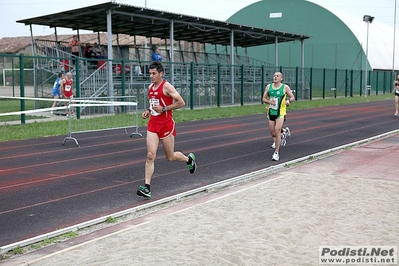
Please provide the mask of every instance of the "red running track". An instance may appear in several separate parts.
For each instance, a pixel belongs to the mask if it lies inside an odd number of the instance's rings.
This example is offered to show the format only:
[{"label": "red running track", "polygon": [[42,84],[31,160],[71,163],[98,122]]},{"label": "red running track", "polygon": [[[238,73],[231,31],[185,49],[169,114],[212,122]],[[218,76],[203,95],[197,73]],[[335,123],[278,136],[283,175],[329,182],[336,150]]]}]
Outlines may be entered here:
[{"label": "red running track", "polygon": [[[272,140],[270,136],[265,115],[255,115],[181,123],[177,124],[176,149],[184,153],[195,152],[199,168],[193,176],[189,173],[184,163],[170,162],[166,161],[161,146],[155,164],[155,173],[151,184],[153,196],[150,200],[137,196],[135,192],[144,179],[144,164],[146,155],[145,138],[131,137],[122,130],[76,134],[81,148],[76,147],[74,141],[68,141],[62,146],[64,136],[5,142],[0,143],[0,246],[2,246],[110,214],[169,196],[234,177],[342,145],[398,129],[399,118],[393,116],[393,100],[360,104],[293,111],[289,111],[285,125],[291,127],[292,135],[286,147],[280,148],[280,162],[270,161],[273,151],[270,147]],[[145,127],[139,129],[145,137]]]}]

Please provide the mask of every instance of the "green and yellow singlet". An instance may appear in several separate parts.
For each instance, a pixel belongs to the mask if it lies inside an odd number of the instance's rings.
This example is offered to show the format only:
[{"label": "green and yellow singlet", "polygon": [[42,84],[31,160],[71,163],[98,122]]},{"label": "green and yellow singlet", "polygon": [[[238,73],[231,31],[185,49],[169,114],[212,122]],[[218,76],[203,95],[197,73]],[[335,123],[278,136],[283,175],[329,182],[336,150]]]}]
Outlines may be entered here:
[{"label": "green and yellow singlet", "polygon": [[286,114],[286,95],[284,91],[285,84],[281,84],[281,85],[278,89],[273,88],[273,84],[270,84],[268,91],[268,95],[270,99],[270,100],[275,99],[276,104],[270,104],[269,107],[269,115],[275,116],[279,117],[277,118],[284,117]]}]

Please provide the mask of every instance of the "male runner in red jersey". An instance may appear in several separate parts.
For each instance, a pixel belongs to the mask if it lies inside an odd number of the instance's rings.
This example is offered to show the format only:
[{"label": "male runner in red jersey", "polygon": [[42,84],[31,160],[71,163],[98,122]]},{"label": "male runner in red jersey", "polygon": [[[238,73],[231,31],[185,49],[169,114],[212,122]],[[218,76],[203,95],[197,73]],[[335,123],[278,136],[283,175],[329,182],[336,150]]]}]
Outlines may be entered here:
[{"label": "male runner in red jersey", "polygon": [[149,72],[152,83],[148,89],[149,108],[142,113],[142,117],[145,119],[150,118],[147,128],[147,136],[146,140],[147,148],[147,157],[145,165],[145,184],[140,186],[137,192],[138,195],[146,197],[151,197],[150,183],[154,172],[154,163],[157,151],[160,141],[162,141],[164,151],[167,161],[177,161],[186,162],[190,173],[194,173],[197,167],[194,154],[190,152],[187,156],[180,152],[174,150],[174,138],[176,134],[175,123],[173,119],[173,110],[183,107],[185,103],[182,97],[170,83],[163,79],[164,70],[162,64],[159,62],[152,62],[149,67]]},{"label": "male runner in red jersey", "polygon": [[[60,84],[61,96],[64,98],[73,100],[73,83],[72,74],[73,73],[69,72],[67,74],[66,72],[66,77],[60,81]],[[74,116],[74,109],[75,108],[71,107],[71,115]],[[66,111],[67,116],[69,116],[68,109]],[[71,101],[70,102],[71,104]]]}]

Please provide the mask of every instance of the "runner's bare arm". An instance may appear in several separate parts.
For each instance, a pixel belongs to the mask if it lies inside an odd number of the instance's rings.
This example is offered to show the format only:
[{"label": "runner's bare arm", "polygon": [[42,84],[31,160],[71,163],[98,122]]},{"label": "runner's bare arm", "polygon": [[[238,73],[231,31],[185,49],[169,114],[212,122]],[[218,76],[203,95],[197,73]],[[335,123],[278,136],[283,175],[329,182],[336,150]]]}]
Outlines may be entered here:
[{"label": "runner's bare arm", "polygon": [[64,87],[65,79],[61,79],[63,80],[60,80],[59,84],[60,82],[60,91],[62,97],[64,93]]},{"label": "runner's bare arm", "polygon": [[264,96],[263,94],[262,101],[265,103],[270,104],[269,99],[270,99],[268,95],[268,92],[270,84],[268,84],[265,89]]},{"label": "runner's bare arm", "polygon": [[289,103],[295,101],[295,97],[292,92],[292,91],[288,85],[285,85],[285,89],[284,87],[285,92],[289,98],[287,98],[288,104],[286,103],[287,105],[291,104]]},{"label": "runner's bare arm", "polygon": [[168,82],[166,82],[164,86],[164,91],[165,95],[172,97],[174,100],[173,104],[166,106],[166,110],[173,110],[178,109],[185,106],[185,102],[184,100],[174,87],[173,85],[172,85]]}]

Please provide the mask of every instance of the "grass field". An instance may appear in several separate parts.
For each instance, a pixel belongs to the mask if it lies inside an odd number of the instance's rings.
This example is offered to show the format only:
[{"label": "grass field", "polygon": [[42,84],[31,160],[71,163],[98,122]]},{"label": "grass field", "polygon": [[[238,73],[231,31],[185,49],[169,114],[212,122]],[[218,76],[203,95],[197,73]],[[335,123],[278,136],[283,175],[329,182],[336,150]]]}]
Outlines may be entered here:
[{"label": "grass field", "polygon": [[[65,136],[68,132],[68,125],[67,120],[52,121],[30,123],[15,125],[8,124],[0,126],[0,142],[52,136]],[[242,116],[253,114],[260,114],[265,113],[265,104],[255,104],[253,105],[196,109],[192,110],[186,109],[178,110],[174,111],[174,118],[177,123],[187,121],[192,121],[219,118],[225,117]],[[306,101],[299,101],[291,104],[288,111],[295,110],[328,106],[333,106],[351,104],[365,102],[378,101],[392,99],[392,107],[394,110],[394,102],[392,94],[383,94],[383,95],[364,97],[335,98]],[[19,101],[9,102],[11,101],[0,101],[0,113],[11,112],[20,110]],[[141,119],[140,115],[139,122],[139,126],[146,126],[147,120]],[[33,105],[30,106],[31,103],[27,103],[26,109],[33,109]]]}]

